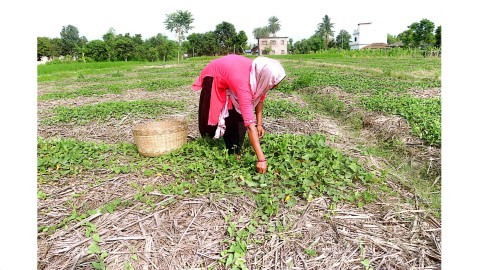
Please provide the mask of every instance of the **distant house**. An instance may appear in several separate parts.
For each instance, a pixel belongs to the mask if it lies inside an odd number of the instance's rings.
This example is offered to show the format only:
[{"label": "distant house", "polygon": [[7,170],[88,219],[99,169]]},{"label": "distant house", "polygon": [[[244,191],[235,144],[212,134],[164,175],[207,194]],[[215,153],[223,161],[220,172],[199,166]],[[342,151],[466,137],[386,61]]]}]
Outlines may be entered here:
[{"label": "distant house", "polygon": [[389,45],[385,43],[373,43],[369,45],[363,47],[362,49],[385,49],[389,48]]},{"label": "distant house", "polygon": [[357,29],[353,31],[352,40],[349,44],[351,49],[354,50],[362,49],[366,47],[369,48],[383,48],[385,45],[388,49],[387,40],[387,33],[383,32],[378,25],[374,25],[371,21],[367,23],[359,23]]},{"label": "distant house", "polygon": [[389,45],[390,48],[394,48],[403,47],[403,42],[401,41],[400,41],[390,44]]},{"label": "distant house", "polygon": [[288,54],[287,43],[288,45],[288,37],[270,37],[266,38],[262,38],[258,39],[258,44],[256,47],[252,48],[252,53],[256,52],[260,55],[283,55]]}]

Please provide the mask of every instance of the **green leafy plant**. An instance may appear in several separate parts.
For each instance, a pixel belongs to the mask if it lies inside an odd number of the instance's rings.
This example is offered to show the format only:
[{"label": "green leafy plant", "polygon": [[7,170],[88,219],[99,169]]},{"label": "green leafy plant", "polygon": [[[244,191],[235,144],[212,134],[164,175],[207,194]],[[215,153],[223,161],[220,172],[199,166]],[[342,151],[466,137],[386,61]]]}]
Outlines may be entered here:
[{"label": "green leafy plant", "polygon": [[299,104],[292,102],[288,100],[281,99],[279,100],[266,100],[265,103],[263,113],[265,116],[279,118],[284,118],[288,116],[293,116],[303,120],[312,120],[314,117],[314,115],[310,109],[306,107],[300,107]]},{"label": "green leafy plant", "polygon": [[406,119],[410,125],[413,133],[433,145],[441,145],[441,102],[439,98],[433,98],[427,99],[419,98],[415,98],[410,95],[394,96],[383,93],[379,93],[370,97],[366,97],[362,99],[362,105],[369,110],[374,111],[379,111],[399,115]]}]

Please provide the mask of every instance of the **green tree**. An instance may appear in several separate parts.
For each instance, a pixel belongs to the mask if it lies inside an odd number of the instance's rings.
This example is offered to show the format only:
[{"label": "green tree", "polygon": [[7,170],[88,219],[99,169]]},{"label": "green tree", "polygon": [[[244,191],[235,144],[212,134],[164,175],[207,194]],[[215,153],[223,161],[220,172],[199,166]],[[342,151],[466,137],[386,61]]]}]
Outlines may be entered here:
[{"label": "green tree", "polygon": [[203,54],[201,55],[218,55],[220,50],[219,45],[217,41],[217,36],[215,32],[213,31],[209,31],[203,35]]},{"label": "green tree", "polygon": [[253,29],[252,33],[255,39],[265,38],[269,37],[270,32],[267,27],[258,27]]},{"label": "green tree", "polygon": [[217,25],[215,30],[214,32],[216,36],[217,44],[219,45],[220,53],[221,54],[226,54],[233,51],[233,46],[235,43],[237,34],[234,25],[228,22],[223,21],[222,23]]},{"label": "green tree", "polygon": [[201,51],[202,41],[202,34],[194,33],[193,33],[186,37],[189,43],[189,47],[186,51],[194,57],[196,56],[194,55],[201,56],[200,51]]},{"label": "green tree", "polygon": [[308,41],[309,40],[303,39],[300,41],[296,41],[294,45],[296,55],[297,54],[306,54],[310,53],[310,45]]},{"label": "green tree", "polygon": [[77,48],[79,54],[81,54],[83,63],[84,62],[86,62],[85,58],[86,46],[88,42],[87,38],[84,36],[83,35],[80,39],[80,43],[78,47]]},{"label": "green tree", "polygon": [[399,34],[398,37],[402,42],[405,47],[416,48],[429,48],[436,45],[436,38],[433,32],[435,28],[435,24],[427,19],[423,19],[419,22],[415,22],[410,25],[408,29]]},{"label": "green tree", "polygon": [[62,53],[66,55],[69,55],[73,57],[76,57],[78,49],[81,45],[81,40],[79,36],[79,32],[77,28],[76,27],[71,25],[66,25],[68,26],[63,26],[61,32],[60,32],[62,48]]},{"label": "green tree", "polygon": [[178,49],[177,60],[179,64],[180,52],[181,43],[186,33],[193,28],[191,25],[194,20],[193,15],[188,11],[177,10],[175,13],[167,14],[167,18],[164,22],[166,29],[172,32],[175,32],[177,36],[178,45]]},{"label": "green tree", "polygon": [[408,29],[404,31],[397,36],[402,42],[404,47],[406,47],[410,48],[414,46],[413,35],[413,30],[409,29]]},{"label": "green tree", "polygon": [[435,46],[439,48],[441,47],[441,26],[438,26],[436,30],[435,31]]},{"label": "green tree", "polygon": [[37,61],[41,60],[41,58],[45,56],[49,58],[51,57],[51,42],[50,38],[46,37],[37,37]]},{"label": "green tree", "polygon": [[318,51],[323,48],[322,39],[317,35],[313,35],[308,39],[308,43],[310,50],[311,50],[316,53]]},{"label": "green tree", "polygon": [[389,34],[387,34],[387,44],[391,44],[395,43],[399,41],[399,38],[393,35]]},{"label": "green tree", "polygon": [[143,45],[144,43],[143,39],[142,38],[141,34],[135,34],[134,38],[133,36],[132,39],[132,40],[136,46],[139,45]]},{"label": "green tree", "polygon": [[342,29],[337,36],[336,39],[337,46],[342,49],[349,50],[350,48],[349,42],[351,38],[351,36],[347,31]]},{"label": "green tree", "polygon": [[111,27],[107,32],[107,33],[102,36],[103,40],[105,43],[108,55],[108,60],[110,61],[114,61],[115,59],[114,44],[116,36],[116,34],[115,29]]},{"label": "green tree", "polygon": [[330,37],[334,35],[333,29],[334,27],[334,23],[331,23],[330,19],[327,14],[326,14],[322,20],[322,23],[320,23],[316,26],[318,27],[316,33],[323,37],[325,44],[325,48],[328,49],[329,41],[330,41]]},{"label": "green tree", "polygon": [[294,52],[293,39],[291,38],[289,38],[287,46],[287,49],[289,53],[293,53]]},{"label": "green tree", "polygon": [[423,19],[418,23],[416,23],[412,24],[411,28],[414,32],[413,37],[415,46],[418,46],[424,48],[428,48],[435,45],[435,37],[434,33],[435,27],[434,23],[430,21],[427,19]]},{"label": "green tree", "polygon": [[[245,32],[245,31],[242,30],[238,32],[235,38],[234,50],[235,48],[237,48],[236,51],[240,51],[243,52],[248,40],[248,38]],[[234,51],[235,54],[235,50]]]},{"label": "green tree", "polygon": [[86,51],[85,53],[87,57],[92,59],[97,62],[102,61],[106,61],[110,58],[109,57],[108,51],[106,43],[102,40],[95,40],[88,42],[86,45]]},{"label": "green tree", "polygon": [[54,60],[56,56],[58,58],[62,53],[62,42],[60,38],[54,38],[50,40],[51,50],[50,52],[52,60],[53,58]]},{"label": "green tree", "polygon": [[275,37],[277,32],[279,31],[281,27],[280,23],[279,18],[275,17],[277,16],[273,16],[268,19],[268,24],[267,28],[270,34],[271,32],[274,37]]},{"label": "green tree", "polygon": [[134,54],[135,49],[133,40],[128,36],[124,36],[120,35],[116,38],[114,42],[114,49],[116,57],[125,61],[128,61],[128,58]]},{"label": "green tree", "polygon": [[257,39],[257,44],[258,50],[260,47],[260,43],[259,39],[263,38],[267,38],[270,36],[270,32],[268,28],[269,27],[258,27],[253,29],[252,33],[255,39]]},{"label": "green tree", "polygon": [[155,36],[147,39],[145,42],[148,51],[152,51],[148,48],[154,48],[157,52],[158,58],[164,61],[170,60],[175,58],[177,53],[175,50],[178,47],[176,43],[170,40],[164,35],[159,33]]},{"label": "green tree", "polygon": [[149,47],[151,48],[148,48],[146,56],[146,59],[151,62],[158,61],[159,58],[157,49],[153,47]]}]

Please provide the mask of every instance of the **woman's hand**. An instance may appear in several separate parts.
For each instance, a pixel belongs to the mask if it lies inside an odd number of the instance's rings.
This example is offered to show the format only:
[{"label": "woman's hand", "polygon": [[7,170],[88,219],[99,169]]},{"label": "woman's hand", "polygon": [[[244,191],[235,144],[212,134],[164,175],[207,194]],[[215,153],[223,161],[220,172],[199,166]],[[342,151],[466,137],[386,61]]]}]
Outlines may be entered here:
[{"label": "woman's hand", "polygon": [[262,125],[257,125],[258,139],[259,137],[259,139],[263,137],[265,133],[265,131]]},{"label": "woman's hand", "polygon": [[256,166],[257,170],[258,173],[265,174],[267,169],[267,161],[265,160],[258,161],[257,162]]},{"label": "woman's hand", "polygon": [[248,136],[251,144],[257,156],[257,161],[256,168],[258,173],[265,173],[267,169],[267,163],[260,144],[258,136],[258,132],[257,128],[254,123],[250,123],[247,127]]}]

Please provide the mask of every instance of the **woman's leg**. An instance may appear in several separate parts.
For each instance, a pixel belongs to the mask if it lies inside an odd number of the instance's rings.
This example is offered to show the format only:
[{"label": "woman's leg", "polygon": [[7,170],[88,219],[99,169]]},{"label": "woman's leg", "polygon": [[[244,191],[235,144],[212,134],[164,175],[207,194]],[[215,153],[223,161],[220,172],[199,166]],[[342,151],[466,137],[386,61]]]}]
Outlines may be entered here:
[{"label": "woman's leg", "polygon": [[224,135],[224,139],[225,143],[227,149],[230,154],[240,154],[243,144],[246,132],[246,128],[244,125],[244,121],[242,115],[238,113],[235,109],[231,109],[233,110],[229,110],[229,116],[225,120],[226,127]]},{"label": "woman's leg", "polygon": [[198,120],[200,135],[203,137],[207,136],[212,138],[214,137],[217,126],[208,125],[208,121],[210,105],[211,91],[212,89],[213,77],[208,77],[208,76],[203,79],[201,92],[199,102]]}]

